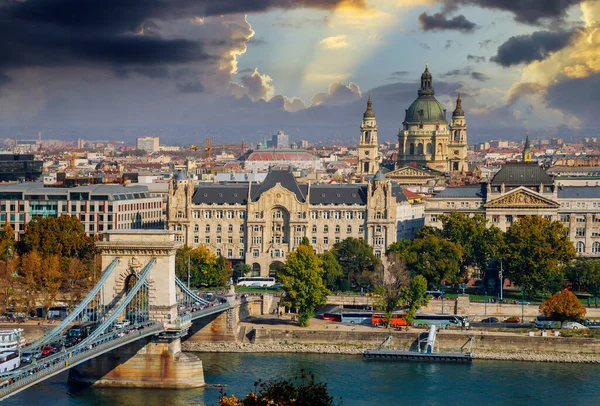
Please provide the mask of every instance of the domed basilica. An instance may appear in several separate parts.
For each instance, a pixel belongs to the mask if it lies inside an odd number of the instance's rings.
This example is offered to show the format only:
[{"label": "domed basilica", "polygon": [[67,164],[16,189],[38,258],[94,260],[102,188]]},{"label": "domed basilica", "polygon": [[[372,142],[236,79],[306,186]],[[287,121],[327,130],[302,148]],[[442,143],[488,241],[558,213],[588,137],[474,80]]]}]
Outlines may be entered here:
[{"label": "domed basilica", "polygon": [[[462,108],[462,102],[459,94],[456,102],[456,106],[449,124],[446,115],[446,110],[435,97],[435,91],[432,84],[432,75],[427,66],[421,77],[421,84],[417,98],[406,111],[405,118],[403,125],[398,134],[399,147],[396,165],[396,170],[408,166],[416,165],[443,173],[452,172],[466,172],[468,167],[467,162],[467,130],[465,114]],[[370,97],[361,128],[361,139],[359,145],[359,165],[357,173],[361,175],[374,174],[380,167],[373,158],[378,155],[377,145],[377,127]]]},{"label": "domed basilica", "polygon": [[398,134],[399,145],[398,168],[413,163],[442,172],[460,172],[467,171],[467,146],[466,121],[465,114],[462,108],[462,102],[459,93],[450,124],[446,117],[446,110],[435,97],[435,91],[432,85],[432,76],[427,66],[421,77],[421,84],[417,98],[406,111],[403,127]]}]

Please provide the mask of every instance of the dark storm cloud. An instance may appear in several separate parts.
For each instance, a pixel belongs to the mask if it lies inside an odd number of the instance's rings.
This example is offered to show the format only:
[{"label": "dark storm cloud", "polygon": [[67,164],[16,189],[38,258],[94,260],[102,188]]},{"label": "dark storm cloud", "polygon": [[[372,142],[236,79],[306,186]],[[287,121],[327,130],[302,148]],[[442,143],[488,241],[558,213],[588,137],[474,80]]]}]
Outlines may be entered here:
[{"label": "dark storm cloud", "polygon": [[480,56],[469,54],[467,56],[467,60],[477,62],[475,63],[485,62],[486,60],[485,56]]},{"label": "dark storm cloud", "polygon": [[[163,65],[196,62],[219,57],[209,55],[202,40],[191,40],[175,38],[162,38],[154,34],[164,21],[197,16],[216,16],[235,13],[260,12],[278,8],[289,9],[304,7],[327,9],[335,8],[342,0],[308,0],[302,1],[280,0],[254,0],[250,1],[228,0],[145,0],[28,0],[22,1],[0,0],[0,68],[16,68],[42,66],[109,65],[113,67],[123,67],[141,65]],[[364,8],[364,0],[352,0],[351,4]]]},{"label": "dark storm cloud", "polygon": [[448,17],[447,13],[442,12],[429,15],[427,12],[424,12],[418,16],[418,20],[421,25],[421,28],[425,31],[448,30],[457,30],[466,33],[473,32],[477,26],[476,24],[470,21],[462,14],[454,17]]},{"label": "dark storm cloud", "polygon": [[455,69],[441,74],[440,77],[444,78],[449,77],[456,77],[461,76],[466,77],[470,77],[475,80],[480,81],[486,81],[490,79],[489,76],[481,72],[474,71],[468,67],[461,69]]},{"label": "dark storm cloud", "polygon": [[490,60],[505,67],[545,59],[548,55],[561,49],[568,46],[578,31],[539,31],[528,35],[514,36],[510,38],[498,48],[497,53],[494,57],[490,58]]},{"label": "dark storm cloud", "polygon": [[586,0],[442,0],[444,4],[444,11],[448,12],[456,10],[460,6],[475,6],[485,8],[496,9],[506,11],[512,13],[516,21],[529,24],[540,24],[542,20],[549,20],[558,21],[563,19],[566,15],[567,11],[571,6],[579,4]]},{"label": "dark storm cloud", "polygon": [[591,89],[600,89],[600,73],[595,73],[590,76],[582,78],[565,79],[547,88],[546,102],[549,106],[577,117],[588,125],[600,126],[600,116],[598,113],[598,106],[600,99],[597,92]]}]

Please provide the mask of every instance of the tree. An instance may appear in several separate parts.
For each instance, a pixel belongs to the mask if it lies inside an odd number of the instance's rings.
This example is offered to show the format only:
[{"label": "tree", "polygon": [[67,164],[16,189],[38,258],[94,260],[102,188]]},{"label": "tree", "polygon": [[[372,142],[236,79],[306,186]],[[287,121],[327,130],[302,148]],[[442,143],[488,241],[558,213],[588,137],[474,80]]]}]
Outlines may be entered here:
[{"label": "tree", "polygon": [[19,269],[18,279],[20,291],[20,297],[25,300],[22,301],[23,310],[28,313],[35,305],[38,300],[39,288],[39,273],[42,266],[42,258],[35,250],[21,256],[21,263]]},{"label": "tree", "polygon": [[323,283],[323,278],[324,272],[321,261],[314,252],[310,245],[301,244],[293,251],[289,253],[286,261],[282,269],[278,272],[277,277],[283,286],[285,293],[282,303],[298,309],[299,321],[300,326],[304,327],[308,326],[310,318],[314,316],[315,311],[317,307],[326,303],[326,296],[330,293]]},{"label": "tree", "polygon": [[247,275],[251,272],[251,267],[249,264],[243,263],[238,263],[233,267],[233,271],[232,276],[236,283],[238,279]]},{"label": "tree", "polygon": [[232,274],[232,270],[229,261],[223,256],[219,255],[216,260],[214,273],[212,282],[214,283],[214,286],[226,286],[229,282],[230,277],[231,279]]},{"label": "tree", "polygon": [[344,274],[344,279],[340,280],[341,290],[347,290],[353,287],[366,287],[369,283],[374,272],[382,261],[374,255],[372,247],[367,244],[364,240],[355,238],[349,237],[334,245],[332,251],[338,262],[341,266]]},{"label": "tree", "polygon": [[321,259],[324,272],[324,280],[326,287],[330,290],[336,290],[340,289],[344,274],[342,267],[337,260],[334,254],[330,251],[326,251],[318,256]]},{"label": "tree", "polygon": [[566,269],[566,276],[575,288],[582,288],[588,291],[592,296],[596,297],[600,296],[600,260],[594,260],[583,258],[578,258]]},{"label": "tree", "polygon": [[67,267],[62,276],[62,283],[70,309],[74,308],[84,297],[86,293],[91,287],[93,282],[92,271],[95,264],[89,265],[77,258],[71,258]]},{"label": "tree", "polygon": [[486,219],[482,216],[477,215],[473,217],[469,217],[461,213],[453,212],[448,215],[439,216],[443,226],[441,234],[444,238],[456,244],[460,244],[463,249],[463,255],[461,263],[462,267],[475,267],[479,269],[485,269],[491,259],[498,256],[499,250],[502,244],[502,238],[503,234],[501,230],[494,226],[488,228]]},{"label": "tree", "polygon": [[3,314],[9,306],[11,302],[15,297],[16,279],[14,264],[15,260],[11,259],[7,259],[5,260],[0,260],[0,314]]},{"label": "tree", "polygon": [[540,305],[540,311],[544,316],[551,317],[560,321],[573,320],[583,320],[585,317],[586,311],[584,307],[580,302],[575,294],[567,290],[565,290],[551,296]]},{"label": "tree", "polygon": [[217,266],[217,258],[206,245],[201,245],[195,248],[185,246],[177,250],[176,255],[176,273],[179,278],[186,281],[188,273],[188,260],[192,286],[199,287],[204,284],[210,286],[224,286],[229,276],[225,277],[225,282],[223,282],[223,269]]},{"label": "tree", "polygon": [[568,236],[567,231],[560,222],[546,219],[539,216],[527,216],[522,218],[510,227],[505,234],[505,246],[503,255],[506,267],[506,276],[512,281],[523,288],[530,298],[537,293],[548,290],[548,281],[554,280],[558,277],[562,277],[564,273],[564,268],[575,256],[575,249]]},{"label": "tree", "polygon": [[416,311],[421,307],[427,305],[429,299],[426,293],[427,289],[427,280],[421,275],[415,275],[412,279],[408,287],[403,288],[402,295],[402,304],[407,311],[406,319],[408,323],[412,323],[416,315]]},{"label": "tree", "polygon": [[14,235],[14,230],[10,224],[11,223],[6,222],[0,230],[0,260],[3,261],[11,260],[15,255],[16,242]]},{"label": "tree", "polygon": [[404,290],[410,283],[410,272],[407,267],[404,257],[400,253],[392,252],[386,256],[386,262],[375,274],[374,283],[375,293],[379,294],[378,306],[384,313],[386,323],[386,327],[389,327],[394,310],[401,304],[403,297]]},{"label": "tree", "polygon": [[258,406],[267,405],[290,406],[302,406],[306,405],[315,406],[334,406],[333,397],[329,395],[326,383],[319,383],[315,381],[314,375],[303,370],[300,377],[293,378],[289,380],[283,379],[272,381],[264,381],[260,380],[254,383],[255,388],[257,388],[256,392],[249,392],[244,399],[239,399],[233,395],[229,397],[224,393],[219,400],[219,406]]},{"label": "tree", "polygon": [[60,266],[60,261],[58,255],[50,255],[45,258],[38,272],[36,284],[37,292],[46,318],[48,317],[50,308],[54,306],[63,281],[63,277]]},{"label": "tree", "polygon": [[463,253],[462,247],[458,244],[449,241],[434,234],[430,234],[422,238],[418,238],[413,241],[411,248],[412,254],[408,263],[409,267],[414,273],[424,276],[430,286],[436,286],[443,282],[458,283],[465,272],[461,268],[461,264]]}]

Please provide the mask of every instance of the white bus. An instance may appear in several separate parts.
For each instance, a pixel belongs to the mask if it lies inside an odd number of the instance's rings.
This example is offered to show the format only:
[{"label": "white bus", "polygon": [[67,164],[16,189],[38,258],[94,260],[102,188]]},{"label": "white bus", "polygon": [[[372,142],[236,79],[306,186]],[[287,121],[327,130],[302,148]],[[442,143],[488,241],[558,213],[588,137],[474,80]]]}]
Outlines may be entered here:
[{"label": "white bus", "polygon": [[424,326],[435,325],[439,327],[469,327],[468,317],[461,315],[448,315],[426,314],[417,314],[413,322],[413,326]]},{"label": "white bus", "polygon": [[238,286],[261,287],[273,287],[276,283],[276,279],[273,277],[239,277],[237,284]]},{"label": "white bus", "polygon": [[20,355],[18,351],[6,351],[1,353],[0,354],[0,372],[4,373],[5,372],[12,371],[20,366]]}]

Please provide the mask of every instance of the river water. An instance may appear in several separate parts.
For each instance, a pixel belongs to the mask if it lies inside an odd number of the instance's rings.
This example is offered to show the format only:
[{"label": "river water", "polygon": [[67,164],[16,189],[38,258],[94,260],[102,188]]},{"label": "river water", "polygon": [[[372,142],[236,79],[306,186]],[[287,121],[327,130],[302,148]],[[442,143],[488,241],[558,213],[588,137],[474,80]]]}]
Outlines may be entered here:
[{"label": "river water", "polygon": [[[252,390],[255,380],[294,376],[299,374],[301,369],[312,371],[318,380],[328,382],[330,394],[337,398],[342,397],[344,406],[361,405],[492,405],[600,405],[600,366],[587,364],[560,364],[493,361],[474,361],[471,365],[372,361],[365,361],[359,356],[300,354],[198,354],[204,361],[205,381],[210,384],[226,384],[226,393],[241,396]],[[221,389],[212,387],[191,390],[75,389],[66,384],[67,374],[62,374],[8,399],[2,404],[11,405],[64,405],[155,406],[217,404]]]}]

